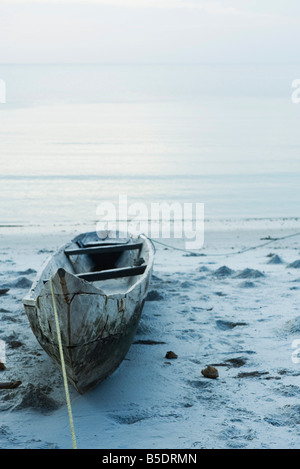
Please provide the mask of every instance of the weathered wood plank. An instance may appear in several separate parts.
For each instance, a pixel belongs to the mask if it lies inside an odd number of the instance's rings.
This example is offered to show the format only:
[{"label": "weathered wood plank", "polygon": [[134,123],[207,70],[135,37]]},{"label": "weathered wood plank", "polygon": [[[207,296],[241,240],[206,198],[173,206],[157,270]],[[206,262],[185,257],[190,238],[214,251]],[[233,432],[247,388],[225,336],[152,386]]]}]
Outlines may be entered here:
[{"label": "weathered wood plank", "polygon": [[106,246],[117,245],[123,245],[128,244],[129,240],[127,239],[110,239],[112,240],[96,241],[92,241],[84,243],[80,243],[80,246],[83,247],[88,247]]},{"label": "weathered wood plank", "polygon": [[97,281],[131,276],[140,275],[144,273],[146,269],[146,264],[141,266],[133,267],[124,267],[116,269],[110,269],[102,271],[96,272],[90,272],[79,274],[77,274],[77,277],[88,281]]},{"label": "weathered wood plank", "polygon": [[0,382],[0,389],[14,389],[21,385],[23,383],[20,381],[12,381],[10,382]]},{"label": "weathered wood plank", "polygon": [[143,243],[132,243],[130,244],[119,245],[103,246],[92,247],[73,249],[67,249],[64,251],[67,256],[86,254],[104,254],[108,253],[121,252],[129,250],[134,250],[141,249],[143,245]]}]

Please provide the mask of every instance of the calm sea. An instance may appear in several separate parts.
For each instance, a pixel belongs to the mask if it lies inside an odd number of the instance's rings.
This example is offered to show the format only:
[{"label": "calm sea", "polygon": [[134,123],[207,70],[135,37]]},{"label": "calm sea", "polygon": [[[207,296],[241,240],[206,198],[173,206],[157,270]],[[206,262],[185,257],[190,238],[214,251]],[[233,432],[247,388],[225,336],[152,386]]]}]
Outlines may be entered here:
[{"label": "calm sea", "polygon": [[6,104],[0,104],[0,224],[43,224],[92,222],[97,219],[96,210],[99,203],[109,201],[117,204],[120,193],[128,196],[128,202],[204,202],[206,218],[299,217],[300,188],[300,105],[291,103],[292,81],[300,76],[300,64],[270,65],[0,65],[0,79],[5,80],[7,91]]}]

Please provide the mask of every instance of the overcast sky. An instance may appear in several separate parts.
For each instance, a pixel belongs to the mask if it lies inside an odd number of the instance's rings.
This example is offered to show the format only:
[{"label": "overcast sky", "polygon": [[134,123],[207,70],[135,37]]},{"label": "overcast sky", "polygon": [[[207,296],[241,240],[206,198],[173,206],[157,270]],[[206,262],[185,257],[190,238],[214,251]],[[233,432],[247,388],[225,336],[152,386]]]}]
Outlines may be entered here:
[{"label": "overcast sky", "polygon": [[0,63],[124,63],[245,62],[299,62],[300,12],[300,1],[290,0],[94,0],[0,0]]}]

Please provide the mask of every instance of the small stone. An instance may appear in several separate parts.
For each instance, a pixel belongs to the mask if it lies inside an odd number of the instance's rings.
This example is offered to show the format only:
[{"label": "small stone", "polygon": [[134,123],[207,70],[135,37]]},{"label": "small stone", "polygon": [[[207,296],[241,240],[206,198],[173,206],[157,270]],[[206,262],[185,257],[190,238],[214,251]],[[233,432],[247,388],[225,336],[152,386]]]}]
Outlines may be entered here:
[{"label": "small stone", "polygon": [[9,288],[0,288],[0,295],[5,295],[9,290]]},{"label": "small stone", "polygon": [[4,363],[0,361],[0,371],[4,371],[6,368],[5,364]]},{"label": "small stone", "polygon": [[178,357],[178,355],[172,351],[168,351],[165,356],[165,358],[170,359],[177,359]]},{"label": "small stone", "polygon": [[206,368],[201,371],[202,375],[207,378],[211,379],[215,379],[219,377],[219,374],[217,369],[211,366],[207,366]]}]

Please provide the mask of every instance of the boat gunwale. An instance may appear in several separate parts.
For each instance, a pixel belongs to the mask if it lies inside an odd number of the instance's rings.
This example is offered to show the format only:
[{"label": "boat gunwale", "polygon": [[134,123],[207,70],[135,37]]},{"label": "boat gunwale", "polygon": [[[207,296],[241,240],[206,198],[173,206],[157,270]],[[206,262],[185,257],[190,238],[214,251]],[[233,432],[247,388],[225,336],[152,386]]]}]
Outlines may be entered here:
[{"label": "boat gunwale", "polygon": [[[149,257],[146,268],[143,274],[139,275],[135,283],[122,294],[117,292],[111,293],[106,294],[104,290],[94,285],[94,283],[77,277],[73,273],[68,271],[68,274],[74,277],[85,285],[87,284],[93,286],[97,292],[92,293],[91,291],[89,294],[101,295],[108,299],[118,299],[122,295],[123,297],[128,295],[136,288],[140,285],[147,276],[149,272],[153,267],[154,255],[154,249],[152,244],[147,236],[143,234],[139,234],[137,238],[142,238],[144,243],[147,247]],[[34,296],[35,289],[41,280],[42,274],[55,255],[57,257],[62,254],[66,247],[74,241],[63,244],[54,254],[48,256],[42,265],[39,271],[36,276],[36,278],[27,294],[24,296],[22,301],[24,306],[32,307],[36,307],[38,298],[42,293],[45,288],[49,285],[49,280],[43,284],[39,293]],[[57,269],[53,276],[57,275],[58,269]],[[132,240],[134,235],[129,235]]]}]

